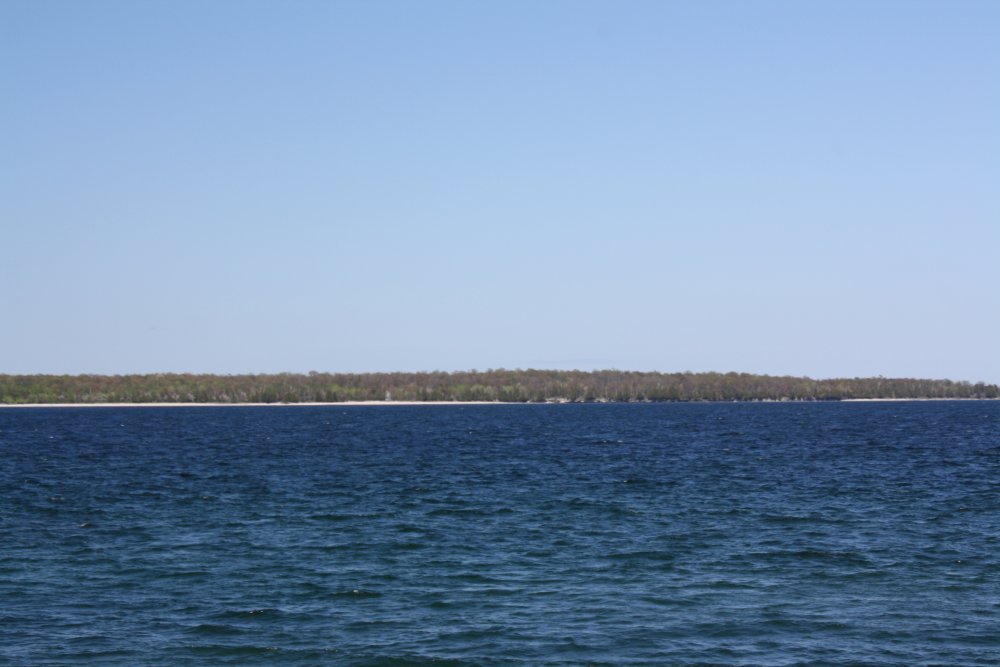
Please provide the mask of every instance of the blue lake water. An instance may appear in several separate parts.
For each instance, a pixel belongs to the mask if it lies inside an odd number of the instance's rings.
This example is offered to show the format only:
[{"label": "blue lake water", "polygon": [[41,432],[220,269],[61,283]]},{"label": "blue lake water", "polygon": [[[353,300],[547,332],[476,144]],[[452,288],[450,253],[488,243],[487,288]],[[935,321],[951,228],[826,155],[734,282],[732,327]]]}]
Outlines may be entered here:
[{"label": "blue lake water", "polygon": [[908,402],[904,403],[715,404],[29,409],[0,410],[0,665],[996,665],[1000,659],[1000,402]]}]

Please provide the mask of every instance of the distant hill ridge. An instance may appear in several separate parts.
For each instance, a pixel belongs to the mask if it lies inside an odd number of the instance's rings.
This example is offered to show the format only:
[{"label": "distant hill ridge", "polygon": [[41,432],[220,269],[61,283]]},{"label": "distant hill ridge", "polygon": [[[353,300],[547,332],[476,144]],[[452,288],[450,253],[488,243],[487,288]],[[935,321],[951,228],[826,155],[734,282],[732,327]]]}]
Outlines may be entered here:
[{"label": "distant hill ridge", "polygon": [[0,375],[0,403],[280,403],[366,401],[420,401],[575,402],[703,401],[801,401],[863,399],[997,399],[1000,395],[998,385],[941,380],[900,378],[849,378],[816,380],[811,378],[740,373],[691,372],[669,373],[612,370],[580,371],[499,369],[482,371],[394,373],[338,373],[215,375],[209,374],[75,375]]}]

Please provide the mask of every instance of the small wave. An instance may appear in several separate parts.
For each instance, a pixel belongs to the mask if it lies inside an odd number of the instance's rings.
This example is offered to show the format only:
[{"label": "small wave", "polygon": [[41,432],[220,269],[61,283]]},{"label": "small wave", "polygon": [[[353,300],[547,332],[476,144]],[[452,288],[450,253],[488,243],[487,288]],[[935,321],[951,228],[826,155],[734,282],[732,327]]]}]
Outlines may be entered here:
[{"label": "small wave", "polygon": [[695,606],[701,603],[698,599],[690,597],[674,597],[652,596],[642,596],[638,599],[652,605],[669,607],[686,606]]},{"label": "small wave", "polygon": [[818,549],[801,549],[797,550],[779,550],[747,554],[750,560],[774,560],[815,561],[831,561],[866,566],[872,566],[871,561],[861,553],[850,551],[829,551]]},{"label": "small wave", "polygon": [[228,610],[215,615],[214,618],[221,619],[242,619],[265,620],[278,618],[281,614],[280,610],[273,608],[254,608],[256,609],[236,610]]},{"label": "small wave", "polygon": [[190,633],[202,635],[235,635],[242,634],[243,631],[231,625],[221,624],[203,623],[189,629]]},{"label": "small wave", "polygon": [[841,583],[846,583],[855,581],[874,580],[884,579],[892,575],[895,565],[891,563],[874,564],[865,562],[857,565],[857,569],[853,569],[837,571],[818,571],[811,573],[811,576],[817,579],[825,579],[834,580]]},{"label": "small wave", "polygon": [[[817,633],[838,632],[852,629],[852,626],[846,623],[838,621],[819,620],[780,616],[769,618],[763,620],[758,624],[765,627],[786,630],[792,630],[805,633],[813,632]],[[748,628],[752,631],[754,628]]]},{"label": "small wave", "polygon": [[474,663],[453,659],[430,657],[386,656],[372,656],[358,659],[349,663],[350,667],[479,667]]},{"label": "small wave", "polygon": [[236,645],[216,644],[206,644],[204,645],[196,645],[185,647],[190,651],[200,655],[222,658],[227,657],[238,657],[261,656],[272,655],[281,651],[280,648],[273,646],[259,646],[240,644]]},{"label": "small wave", "polygon": [[455,607],[455,604],[447,601],[441,600],[436,600],[430,603],[426,606],[431,609],[451,609]]},{"label": "small wave", "polygon": [[434,509],[427,514],[431,516],[487,516],[492,513],[479,509],[448,508]]},{"label": "small wave", "polygon": [[210,571],[197,569],[193,569],[191,570],[177,570],[162,572],[160,576],[168,578],[180,578],[184,579],[189,578],[194,578],[207,577],[211,575]]},{"label": "small wave", "polygon": [[330,594],[331,597],[336,598],[348,598],[353,599],[374,598],[383,597],[380,592],[368,589],[351,589],[347,590],[337,591]]},{"label": "small wave", "polygon": [[359,515],[330,513],[320,513],[318,514],[312,514],[308,516],[308,519],[313,521],[332,522],[343,522],[355,520],[361,518]]},{"label": "small wave", "polygon": [[347,543],[335,543],[333,544],[316,544],[304,545],[300,548],[305,551],[316,551],[324,553],[339,551],[350,547],[351,545]]},{"label": "small wave", "polygon": [[672,561],[677,557],[672,553],[663,551],[647,550],[641,550],[637,551],[615,552],[606,555],[605,558],[616,561],[629,560],[642,560],[658,562],[667,562]]},{"label": "small wave", "polygon": [[363,632],[376,631],[388,628],[396,628],[405,625],[402,621],[390,620],[364,620],[351,622],[345,625],[343,629],[354,632]]},{"label": "small wave", "polygon": [[78,651],[63,655],[63,657],[84,660],[96,660],[123,657],[135,655],[135,652],[127,649],[107,649],[105,650],[90,650]]},{"label": "small wave", "polygon": [[433,532],[433,531],[425,527],[413,524],[405,523],[398,523],[393,526],[393,529],[402,533],[426,535]]},{"label": "small wave", "polygon": [[524,594],[524,589],[513,587],[491,587],[489,588],[485,588],[475,589],[473,592],[478,595],[489,597],[499,597],[518,596]]},{"label": "small wave", "polygon": [[826,523],[832,522],[836,523],[839,521],[832,521],[828,518],[811,514],[807,515],[789,514],[766,514],[761,517],[762,521],[768,523],[781,525],[792,524],[803,524]]},{"label": "small wave", "polygon": [[389,548],[398,550],[409,551],[418,550],[427,548],[428,544],[426,542],[408,541],[401,541],[399,542],[395,542],[388,544]]},{"label": "small wave", "polygon": [[449,579],[462,582],[469,583],[498,584],[504,583],[502,580],[476,573],[465,572],[463,573],[457,573],[449,575]]},{"label": "small wave", "polygon": [[754,585],[742,582],[720,579],[708,583],[706,588],[718,590],[746,590],[755,588]]},{"label": "small wave", "polygon": [[557,553],[554,549],[545,549],[539,550],[528,551],[523,554],[525,557],[532,558],[549,558],[553,556]]},{"label": "small wave", "polygon": [[485,628],[473,628],[440,633],[437,637],[438,641],[444,641],[479,640],[492,638],[506,636],[510,633],[510,628],[503,626],[494,626]]}]

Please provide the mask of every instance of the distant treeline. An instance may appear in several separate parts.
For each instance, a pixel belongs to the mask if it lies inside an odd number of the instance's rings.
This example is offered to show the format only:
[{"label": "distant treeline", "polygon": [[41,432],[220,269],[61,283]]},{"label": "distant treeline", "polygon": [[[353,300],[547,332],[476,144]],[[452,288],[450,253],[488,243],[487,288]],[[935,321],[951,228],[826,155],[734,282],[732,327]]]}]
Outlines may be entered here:
[{"label": "distant treeline", "polygon": [[940,380],[883,378],[823,379],[731,373],[669,373],[620,371],[488,370],[461,372],[331,374],[327,373],[240,375],[178,374],[116,375],[0,375],[0,403],[138,403],[157,402],[280,403],[390,400],[405,401],[589,402],[690,401],[803,401],[872,398],[999,398],[998,385]]}]

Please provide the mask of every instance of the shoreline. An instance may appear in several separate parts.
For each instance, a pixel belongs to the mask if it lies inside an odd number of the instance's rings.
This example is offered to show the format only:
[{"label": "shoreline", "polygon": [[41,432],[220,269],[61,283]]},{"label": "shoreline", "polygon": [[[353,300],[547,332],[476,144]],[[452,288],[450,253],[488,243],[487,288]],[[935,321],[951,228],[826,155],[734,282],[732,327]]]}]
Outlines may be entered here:
[{"label": "shoreline", "polygon": [[250,402],[234,402],[230,403],[214,402],[157,402],[135,403],[26,403],[22,404],[0,403],[0,409],[7,408],[71,408],[80,407],[95,408],[106,407],[110,408],[173,407],[286,407],[301,406],[305,407],[368,406],[413,406],[426,405],[443,406],[496,405],[515,405],[520,403],[505,403],[497,401],[344,401],[340,402],[274,402],[270,403]]},{"label": "shoreline", "polygon": [[997,398],[981,398],[959,397],[948,398],[936,397],[925,397],[923,398],[862,398],[840,399],[840,402],[914,402],[918,401],[922,402],[935,401],[991,401],[1000,400]]},{"label": "shoreline", "polygon": [[0,409],[7,408],[259,408],[274,407],[283,408],[299,406],[306,407],[331,407],[344,406],[351,407],[384,405],[388,406],[437,405],[548,405],[544,403],[503,403],[499,401],[339,401],[331,403],[325,403],[310,401],[303,401],[296,403],[147,403],[0,403]]},{"label": "shoreline", "polygon": [[191,402],[104,403],[0,403],[0,409],[11,408],[168,408],[191,407],[200,408],[217,407],[347,407],[400,406],[404,407],[421,406],[460,406],[517,405],[626,404],[735,403],[832,403],[962,401],[996,401],[1000,399],[994,398],[890,398],[863,398],[803,400],[683,401],[601,401],[577,402],[556,400],[541,402],[461,401],[353,401],[331,402],[274,402],[270,403],[250,402],[233,403]]}]

